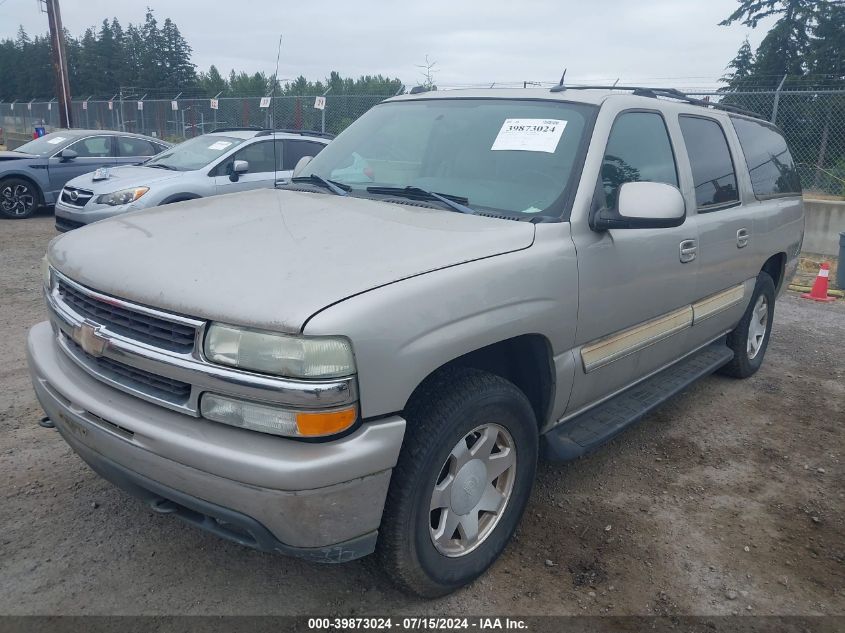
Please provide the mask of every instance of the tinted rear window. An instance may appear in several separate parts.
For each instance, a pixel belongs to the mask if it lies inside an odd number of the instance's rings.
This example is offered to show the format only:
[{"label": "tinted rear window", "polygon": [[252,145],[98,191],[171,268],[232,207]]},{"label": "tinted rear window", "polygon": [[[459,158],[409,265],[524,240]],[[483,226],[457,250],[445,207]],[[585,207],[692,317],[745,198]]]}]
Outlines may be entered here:
[{"label": "tinted rear window", "polygon": [[720,124],[716,120],[681,115],[679,120],[692,171],[697,207],[702,208],[714,207],[734,203],[739,199],[733,162],[724,133]]},{"label": "tinted rear window", "polygon": [[800,179],[793,160],[783,136],[774,127],[755,121],[732,117],[732,121],[740,142],[751,177],[753,190],[758,198],[797,194],[801,192]]}]

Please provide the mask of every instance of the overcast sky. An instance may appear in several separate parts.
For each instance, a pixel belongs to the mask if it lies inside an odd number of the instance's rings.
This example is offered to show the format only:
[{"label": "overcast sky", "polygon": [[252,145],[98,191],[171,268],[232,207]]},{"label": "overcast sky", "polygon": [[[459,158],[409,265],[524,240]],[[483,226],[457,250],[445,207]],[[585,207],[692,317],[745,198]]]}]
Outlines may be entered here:
[{"label": "overcast sky", "polygon": [[[160,24],[167,16],[174,20],[193,49],[193,61],[201,71],[213,64],[226,75],[230,69],[273,72],[279,33],[283,35],[279,78],[303,76],[316,81],[335,69],[345,76],[379,73],[400,78],[408,87],[419,83],[426,54],[436,63],[435,81],[441,85],[557,80],[563,68],[568,66],[568,79],[576,81],[601,80],[649,83],[679,87],[714,86],[747,34],[756,48],[771,22],[763,23],[754,31],[742,26],[721,27],[717,24],[737,7],[737,0],[522,0],[516,3],[497,0],[323,0],[307,2],[268,0],[211,1],[207,0],[60,0],[64,25],[74,36],[114,15],[124,25],[143,22],[145,6],[153,7]],[[47,31],[47,17],[38,11],[38,0],[0,0],[0,38],[13,37],[20,24],[31,34]]]}]

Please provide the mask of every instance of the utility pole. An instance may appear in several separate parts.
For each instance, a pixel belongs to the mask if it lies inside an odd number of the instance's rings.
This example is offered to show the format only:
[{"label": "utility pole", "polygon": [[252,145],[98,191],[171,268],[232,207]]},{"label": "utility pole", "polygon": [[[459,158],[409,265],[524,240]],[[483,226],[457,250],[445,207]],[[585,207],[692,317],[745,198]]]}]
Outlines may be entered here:
[{"label": "utility pole", "polygon": [[70,128],[73,124],[72,117],[70,90],[68,78],[67,61],[64,36],[59,5],[59,0],[43,0],[47,11],[51,41],[52,63],[54,71],[55,90],[59,103],[60,127]]}]

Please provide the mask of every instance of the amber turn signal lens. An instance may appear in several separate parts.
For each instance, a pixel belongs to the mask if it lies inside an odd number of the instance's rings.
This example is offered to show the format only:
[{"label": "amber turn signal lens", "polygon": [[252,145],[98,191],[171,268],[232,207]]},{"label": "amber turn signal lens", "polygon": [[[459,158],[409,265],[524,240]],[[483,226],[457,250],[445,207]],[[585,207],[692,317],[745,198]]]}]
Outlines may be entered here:
[{"label": "amber turn signal lens", "polygon": [[344,431],[354,424],[357,418],[356,406],[344,409],[328,412],[297,412],[296,419],[299,435],[305,437],[315,437],[331,435]]}]

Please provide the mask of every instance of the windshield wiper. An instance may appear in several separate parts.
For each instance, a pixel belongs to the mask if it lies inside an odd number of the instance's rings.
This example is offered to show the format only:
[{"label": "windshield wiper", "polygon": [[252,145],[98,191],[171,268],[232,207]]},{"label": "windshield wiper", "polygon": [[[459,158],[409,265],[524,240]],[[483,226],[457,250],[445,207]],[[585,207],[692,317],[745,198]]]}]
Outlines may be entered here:
[{"label": "windshield wiper", "polygon": [[156,168],[169,170],[178,171],[178,169],[174,167],[165,164],[159,163],[155,163],[153,164],[146,164],[145,166],[152,168]]},{"label": "windshield wiper", "polygon": [[336,195],[342,196],[346,196],[352,187],[332,180],[326,179],[321,176],[313,173],[307,176],[295,177],[291,179],[291,182],[296,183],[309,183],[319,185],[329,190]]},{"label": "windshield wiper", "polygon": [[398,196],[412,199],[429,201],[434,200],[439,201],[455,211],[466,214],[474,214],[475,210],[467,206],[468,198],[442,194],[425,190],[421,188],[412,186],[407,186],[403,188],[396,187],[372,186],[367,188],[367,192],[377,194]]}]

